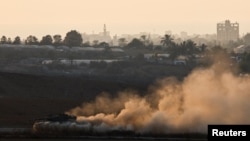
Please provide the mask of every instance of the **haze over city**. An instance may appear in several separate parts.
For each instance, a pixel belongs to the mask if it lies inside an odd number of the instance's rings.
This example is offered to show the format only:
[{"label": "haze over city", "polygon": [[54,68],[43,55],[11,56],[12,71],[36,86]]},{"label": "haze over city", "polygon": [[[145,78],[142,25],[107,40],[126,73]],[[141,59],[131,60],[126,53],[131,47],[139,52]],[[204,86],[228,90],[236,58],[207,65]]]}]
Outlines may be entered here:
[{"label": "haze over city", "polygon": [[25,38],[30,35],[34,35],[40,38],[45,35],[50,34],[60,34],[63,36],[69,31],[73,29],[83,33],[98,33],[103,30],[103,24],[106,24],[108,29],[112,35],[133,34],[144,32],[154,33],[164,35],[166,31],[170,30],[174,33],[178,34],[182,31],[188,32],[188,34],[216,34],[216,23],[229,19],[230,21],[240,23],[240,36],[250,31],[250,21],[248,15],[250,12],[249,6],[250,2],[247,0],[230,1],[224,0],[170,0],[146,0],[148,1],[142,0],[123,0],[119,1],[115,0],[107,0],[103,1],[99,0],[76,0],[72,1],[64,0],[41,0],[0,0],[2,6],[0,10],[2,14],[2,19],[0,25],[0,35],[4,35],[11,38],[18,36]]}]

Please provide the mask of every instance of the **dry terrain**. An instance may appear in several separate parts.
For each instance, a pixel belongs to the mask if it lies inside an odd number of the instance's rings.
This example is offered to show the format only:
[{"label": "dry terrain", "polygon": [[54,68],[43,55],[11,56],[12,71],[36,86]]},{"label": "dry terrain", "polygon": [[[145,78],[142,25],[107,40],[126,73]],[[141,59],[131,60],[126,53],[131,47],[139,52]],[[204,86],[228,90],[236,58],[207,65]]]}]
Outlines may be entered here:
[{"label": "dry terrain", "polygon": [[1,72],[0,75],[0,128],[19,127],[31,127],[33,123],[36,119],[42,118],[52,114],[57,114],[62,113],[70,109],[80,105],[83,102],[94,100],[97,95],[103,92],[107,92],[114,96],[118,91],[124,90],[128,88],[144,90],[147,86],[140,84],[124,83],[114,80],[107,79],[107,80],[95,78],[89,78],[85,76],[56,76],[34,75],[25,74],[9,73],[5,73]]}]

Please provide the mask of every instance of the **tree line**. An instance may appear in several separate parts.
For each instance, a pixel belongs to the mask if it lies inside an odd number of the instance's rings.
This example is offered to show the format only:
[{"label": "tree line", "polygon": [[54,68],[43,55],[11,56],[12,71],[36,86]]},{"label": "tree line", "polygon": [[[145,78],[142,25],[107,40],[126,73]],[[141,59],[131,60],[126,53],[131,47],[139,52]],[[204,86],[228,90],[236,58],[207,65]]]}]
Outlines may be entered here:
[{"label": "tree line", "polygon": [[[88,42],[83,43],[83,40],[81,35],[78,31],[74,30],[70,30],[66,35],[64,39],[62,39],[62,36],[58,34],[54,35],[55,36],[47,35],[43,36],[41,40],[39,41],[37,37],[32,35],[30,35],[24,40],[24,44],[29,45],[56,45],[54,46],[62,45],[66,45],[71,47],[74,46],[90,46],[90,43]],[[150,39],[145,36],[147,35],[143,35],[138,39],[139,38],[134,38],[131,42],[127,42],[126,38],[119,38],[118,41],[118,46],[122,47],[126,47],[130,48],[131,47],[135,47],[139,48],[146,47],[150,48],[155,47]],[[161,41],[162,45],[155,48],[158,49],[176,46],[176,44],[173,44],[173,39],[170,35],[166,34],[162,39]],[[2,36],[0,40],[0,44],[22,44],[22,42],[20,36],[16,36],[12,42],[12,38],[7,38],[6,36]],[[243,43],[250,45],[250,33],[247,33],[243,38],[238,40],[238,42]],[[98,46],[108,47],[109,45],[108,43],[104,42],[99,43],[98,39],[93,41],[93,46]]]},{"label": "tree line", "polygon": [[[123,47],[125,51],[126,50],[139,50],[141,53],[144,50],[156,52],[165,52],[170,54],[170,58],[175,58],[181,55],[188,57],[190,59],[195,58],[193,57],[197,54],[204,53],[207,49],[207,45],[204,44],[198,45],[192,40],[187,40],[177,43],[176,43],[171,35],[166,34],[165,36],[161,38],[161,45],[154,45],[150,38],[145,35],[143,35],[139,38],[135,38],[130,41],[129,44],[126,40],[126,38],[122,38],[118,39],[118,46]],[[41,40],[39,41],[37,37],[32,35],[29,35],[23,42],[19,36],[15,37],[13,41],[5,36],[2,36],[0,40],[0,44],[12,44],[19,45],[17,44],[34,45],[49,45],[58,46],[65,45],[71,47],[79,46],[83,47],[87,47],[91,46],[89,42],[87,42],[83,43],[83,39],[81,34],[77,31],[76,30],[72,30],[68,32],[67,31],[65,38],[63,39],[61,35],[57,34],[53,36],[49,35],[47,35],[43,36]],[[94,40],[92,46],[97,47],[103,47],[108,49],[109,45],[109,43],[104,42],[98,43],[98,40]],[[250,32],[243,37],[241,42],[247,44],[245,45],[250,45]]]},{"label": "tree line", "polygon": [[[66,35],[64,39],[62,39],[62,36],[58,34],[57,34],[52,37],[51,35],[47,35],[42,37],[41,41],[39,41],[37,37],[32,35],[30,35],[24,40],[24,44],[27,45],[55,45],[53,46],[65,45],[70,47],[77,46],[81,46],[83,41],[81,34],[78,31],[74,30],[70,30]],[[20,36],[16,36],[12,42],[11,38],[7,38],[6,36],[2,36],[0,42],[2,44],[12,44],[17,45],[22,44],[22,40],[21,40]]]},{"label": "tree line", "polygon": [[[203,44],[198,45],[192,40],[186,40],[176,43],[171,35],[166,34],[162,37],[160,41],[161,45],[154,45],[152,41],[147,36],[143,35],[139,38],[135,38],[128,42],[123,38],[118,39],[119,46],[125,50],[127,54],[130,52],[135,52],[137,51],[141,54],[137,54],[134,59],[139,61],[144,59],[143,53],[148,52],[161,53],[165,53],[170,54],[170,58],[174,60],[179,56],[185,56],[189,60],[194,61],[196,55],[212,56],[214,54],[218,54],[218,52],[223,52],[220,54],[227,54],[229,59],[230,57],[229,55],[233,56],[232,54],[228,54],[225,48],[223,48],[220,46],[211,46]],[[16,45],[20,44],[31,45],[49,45],[58,46],[65,45],[71,47],[84,47],[91,46],[89,42],[83,43],[83,39],[81,34],[77,30],[72,30],[67,32],[64,40],[61,35],[57,34],[53,36],[49,35],[43,36],[40,42],[36,36],[29,35],[23,42],[19,36],[16,36],[13,41],[5,36],[2,36],[0,40],[0,44],[12,44]],[[98,47],[103,47],[107,49],[101,54],[94,54],[88,53],[84,54],[74,54],[75,57],[71,54],[62,54],[67,58],[80,58],[79,56],[85,56],[87,59],[89,56],[100,57],[101,55],[105,57],[108,56],[112,56],[113,54],[109,52],[109,44],[105,42],[98,43],[95,39],[93,46]],[[250,63],[249,65],[250,57],[250,53],[245,53],[237,56],[241,57],[241,61],[239,65],[241,70],[244,72],[250,72]],[[244,44],[250,46],[250,33],[247,33],[239,42],[238,40],[239,44]],[[56,53],[52,51],[48,53],[46,52],[40,52],[40,56],[47,56],[44,54],[48,54],[51,58],[55,58],[61,55],[56,54]],[[0,55],[8,56],[12,55],[14,59],[18,55],[14,54],[9,54],[1,50]],[[20,55],[19,59],[20,58],[24,58],[29,55]],[[208,47],[210,48],[208,51]]]}]

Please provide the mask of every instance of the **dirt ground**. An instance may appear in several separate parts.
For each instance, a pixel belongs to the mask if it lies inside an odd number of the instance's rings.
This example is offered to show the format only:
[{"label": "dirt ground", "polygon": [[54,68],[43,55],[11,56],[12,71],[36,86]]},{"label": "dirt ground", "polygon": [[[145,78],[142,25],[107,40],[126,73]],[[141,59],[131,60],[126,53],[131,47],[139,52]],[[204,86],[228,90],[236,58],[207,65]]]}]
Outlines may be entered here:
[{"label": "dirt ground", "polygon": [[[84,102],[88,102],[94,100],[96,96],[103,92],[108,92],[111,96],[115,96],[117,92],[126,90],[131,89],[138,91],[142,94],[147,91],[148,85],[145,85],[145,83],[128,83],[124,81],[115,79],[92,78],[81,76],[42,76],[26,74],[6,73],[0,72],[0,128],[4,129],[5,128],[31,128],[34,122],[38,119],[44,118],[49,115],[58,114],[64,113],[64,112],[81,105]],[[4,138],[0,140],[1,141],[5,141],[10,140],[14,141],[25,140],[35,141],[40,140],[54,141],[59,140],[66,140],[64,141],[73,140],[81,140],[83,139],[37,139],[31,138],[29,139],[25,138],[21,139],[9,138]],[[107,139],[87,139],[87,138],[83,140],[93,141],[105,140]],[[127,140],[125,139],[117,139],[120,141]],[[179,139],[179,138],[175,140],[186,140],[184,139]],[[137,141],[135,138],[134,141]],[[144,139],[137,139],[142,140]]]},{"label": "dirt ground", "polygon": [[68,110],[77,106],[79,106],[84,102],[94,100],[97,95],[103,92],[107,92],[114,95],[118,92],[124,90],[128,88],[145,88],[139,84],[140,85],[135,84],[125,83],[120,83],[115,80],[91,78],[82,76],[40,76],[36,75],[24,74],[8,73],[0,72],[0,128],[17,127],[31,127],[33,123],[36,119],[43,118],[49,115],[54,114],[58,114],[63,113]]},{"label": "dirt ground", "polygon": [[54,99],[44,98],[46,99],[38,98],[23,98],[7,97],[3,97],[1,98],[0,99],[0,128],[21,127],[32,127],[32,125],[36,119],[42,118],[52,114],[56,114],[63,113],[68,110],[77,106],[81,105],[82,101],[77,99],[65,99],[57,98],[59,99]]}]

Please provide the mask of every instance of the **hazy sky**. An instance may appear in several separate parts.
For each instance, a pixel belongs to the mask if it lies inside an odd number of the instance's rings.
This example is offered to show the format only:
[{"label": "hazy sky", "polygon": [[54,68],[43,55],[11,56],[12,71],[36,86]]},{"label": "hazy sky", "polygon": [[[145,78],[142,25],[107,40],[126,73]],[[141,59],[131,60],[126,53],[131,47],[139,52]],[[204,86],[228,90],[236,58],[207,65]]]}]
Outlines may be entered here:
[{"label": "hazy sky", "polygon": [[167,30],[171,30],[173,34],[185,31],[192,35],[194,33],[199,34],[210,33],[208,34],[216,33],[216,23],[229,19],[232,23],[237,21],[240,25],[240,34],[250,32],[250,19],[249,15],[250,11],[250,0],[0,0],[1,5],[0,6],[1,17],[0,28],[0,36],[4,35],[11,37],[18,35],[25,39],[29,35],[34,35],[40,38],[42,36],[48,34],[54,35],[58,33],[64,36],[69,30],[74,29],[80,32],[93,33],[98,33],[102,31],[104,22],[107,26],[107,28],[111,33],[111,35],[119,34],[132,34],[142,32],[144,31],[163,35]]}]

